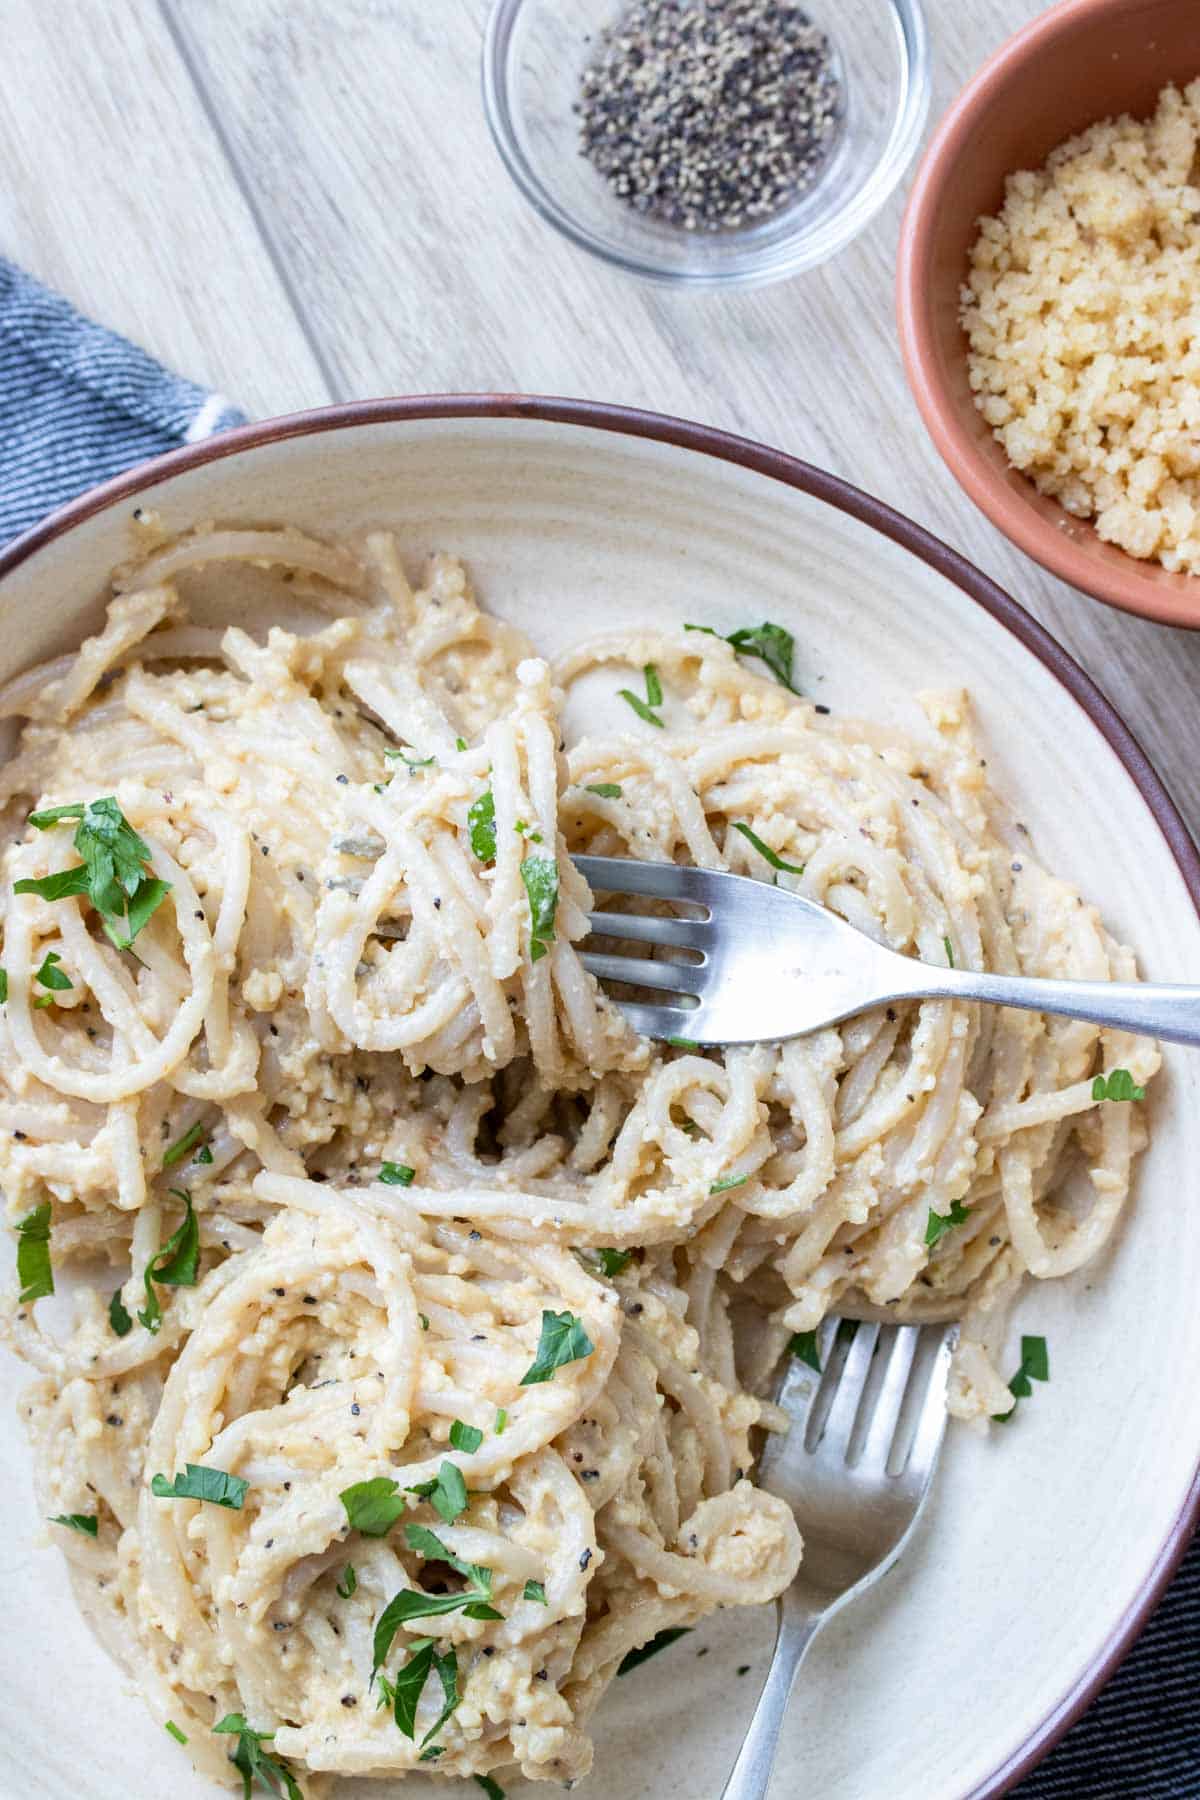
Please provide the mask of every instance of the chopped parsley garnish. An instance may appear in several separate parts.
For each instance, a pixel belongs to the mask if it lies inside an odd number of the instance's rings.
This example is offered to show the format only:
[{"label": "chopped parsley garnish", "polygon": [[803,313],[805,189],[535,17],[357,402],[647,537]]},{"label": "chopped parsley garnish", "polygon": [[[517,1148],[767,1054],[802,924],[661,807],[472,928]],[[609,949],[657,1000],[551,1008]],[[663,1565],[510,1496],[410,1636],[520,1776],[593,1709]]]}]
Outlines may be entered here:
[{"label": "chopped parsley garnish", "polygon": [[508,1413],[507,1409],[499,1408],[496,1414],[494,1428],[495,1435],[500,1435],[506,1427],[508,1420]]},{"label": "chopped parsley garnish", "polygon": [[596,1248],[589,1253],[597,1259],[605,1276],[611,1279],[620,1273],[633,1258],[633,1250],[620,1250],[609,1248]]},{"label": "chopped parsley garnish", "polygon": [[411,1186],[415,1178],[415,1170],[409,1166],[385,1160],[381,1165],[379,1179],[384,1184],[405,1187]]},{"label": "chopped parsley garnish", "polygon": [[531,960],[535,962],[545,955],[554,939],[559,887],[558,867],[555,859],[543,857],[526,857],[521,864],[521,877],[527,893],[530,915],[530,946]]},{"label": "chopped parsley garnish", "polygon": [[814,1329],[793,1334],[787,1346],[788,1353],[796,1357],[820,1375],[822,1371],[818,1342],[818,1334]]},{"label": "chopped parsley garnish", "polygon": [[710,1186],[710,1195],[715,1195],[744,1185],[748,1179],[747,1175],[743,1174],[738,1176],[730,1176],[719,1179]]},{"label": "chopped parsley garnish", "polygon": [[117,1337],[124,1337],[132,1330],[133,1321],[123,1301],[122,1291],[119,1287],[113,1294],[109,1303],[108,1314],[111,1328]]},{"label": "chopped parsley garnish", "polygon": [[26,1304],[55,1292],[50,1251],[51,1203],[47,1200],[36,1207],[18,1223],[17,1273],[20,1286],[19,1303]]},{"label": "chopped parsley garnish", "polygon": [[395,1478],[381,1476],[357,1483],[342,1491],[339,1496],[346,1512],[350,1527],[369,1537],[384,1537],[407,1508]]},{"label": "chopped parsley garnish", "polygon": [[952,1202],[948,1214],[940,1215],[933,1208],[929,1208],[924,1244],[929,1248],[935,1246],[943,1235],[966,1222],[971,1209],[957,1200]]},{"label": "chopped parsley garnish", "polygon": [[482,1790],[489,1800],[506,1800],[505,1792],[494,1779],[489,1776],[476,1774],[473,1778],[476,1783]]},{"label": "chopped parsley garnish", "polygon": [[62,960],[58,953],[51,951],[46,954],[40,967],[36,972],[33,979],[46,988],[55,991],[71,991],[74,985],[58,966]]},{"label": "chopped parsley garnish", "polygon": [[401,760],[409,769],[414,769],[434,766],[437,760],[435,756],[429,756],[424,758],[416,757],[411,757],[402,749],[384,749],[383,754],[388,760]]},{"label": "chopped parsley garnish", "polygon": [[1092,1097],[1094,1101],[1140,1101],[1145,1099],[1145,1087],[1134,1083],[1131,1073],[1122,1067],[1110,1071],[1107,1076],[1097,1075],[1092,1084]]},{"label": "chopped parsley garnish", "polygon": [[146,1308],[138,1312],[138,1319],[148,1332],[156,1335],[161,1327],[162,1313],[154,1283],[179,1287],[196,1285],[199,1254],[199,1227],[193,1209],[190,1195],[182,1190],[170,1189],[171,1194],[183,1200],[186,1208],[185,1219],[147,1265],[143,1276],[147,1300]]},{"label": "chopped parsley garnish", "polygon": [[432,1665],[436,1647],[434,1638],[412,1640],[409,1659],[392,1682],[385,1676],[379,1677],[382,1694],[381,1704],[391,1703],[396,1727],[411,1740],[415,1735],[415,1720],[421,1694]]},{"label": "chopped parsley garnish", "polygon": [[[171,1167],[185,1158],[190,1150],[198,1143],[203,1133],[203,1125],[199,1121],[172,1144],[164,1154],[161,1165],[165,1168]],[[210,1152],[208,1160],[212,1160]]]},{"label": "chopped parsley garnish", "polygon": [[946,957],[947,964],[952,970],[956,965],[951,940],[948,935],[944,935],[942,940]]},{"label": "chopped parsley garnish", "polygon": [[0,1004],[6,1003],[8,998],[8,981],[7,972],[2,968],[0,968]]},{"label": "chopped parsley garnish", "polygon": [[494,861],[496,854],[496,835],[494,794],[489,787],[470,806],[467,817],[469,839],[472,851],[478,860],[485,863]]},{"label": "chopped parsley garnish", "polygon": [[214,1162],[213,1152],[207,1144],[202,1146],[197,1152],[194,1160],[197,1164],[210,1165]]},{"label": "chopped parsley garnish", "polygon": [[642,1663],[666,1648],[683,1636],[689,1634],[691,1628],[672,1627],[661,1631],[643,1645],[630,1651],[622,1660],[617,1671],[619,1676],[630,1672]]},{"label": "chopped parsley garnish", "polygon": [[523,1599],[539,1603],[544,1606],[548,1605],[544,1584],[531,1579],[524,1584]]},{"label": "chopped parsley garnish", "polygon": [[342,1578],[336,1585],[336,1593],[343,1599],[350,1599],[357,1590],[357,1576],[354,1566],[348,1563],[345,1567]]},{"label": "chopped parsley garnish", "polygon": [[484,1435],[481,1430],[456,1419],[450,1427],[449,1440],[452,1447],[468,1454],[474,1453],[480,1447]]},{"label": "chopped parsley garnish", "polygon": [[598,784],[585,784],[585,791],[602,798],[614,799],[622,797],[622,789],[620,785],[612,783],[600,783]]},{"label": "chopped parsley garnish", "polygon": [[799,876],[803,874],[805,865],[794,865],[785,861],[773,850],[747,825],[739,821],[733,821],[733,828],[743,835],[775,870]]},{"label": "chopped parsley garnish", "polygon": [[700,1046],[697,1042],[681,1036],[671,1036],[666,1039],[667,1044],[672,1047],[692,1051],[699,1050]]},{"label": "chopped parsley garnish", "polygon": [[213,1728],[214,1733],[236,1735],[238,1741],[230,1759],[241,1775],[243,1782],[243,1800],[249,1800],[253,1785],[257,1780],[269,1794],[288,1796],[286,1800],[303,1800],[303,1795],[294,1778],[284,1764],[264,1751],[262,1745],[274,1738],[274,1732],[261,1733],[250,1729],[243,1714],[231,1713],[222,1718]]},{"label": "chopped parsley garnish", "polygon": [[550,1379],[559,1368],[592,1355],[594,1347],[585,1330],[581,1320],[568,1311],[559,1314],[543,1309],[540,1338],[534,1363],[522,1378],[521,1386],[538,1384]]},{"label": "chopped parsley garnish", "polygon": [[664,722],[652,708],[661,705],[663,696],[661,683],[657,670],[653,664],[646,664],[643,671],[646,688],[646,699],[642,699],[627,688],[620,689],[619,694],[644,721],[658,728],[664,728]]},{"label": "chopped parsley garnish", "polygon": [[154,1474],[150,1489],[156,1497],[164,1499],[192,1499],[217,1505],[230,1510],[241,1510],[249,1485],[246,1480],[221,1470],[190,1463],[185,1463],[185,1474],[177,1474],[171,1482],[161,1474]]},{"label": "chopped parsley garnish", "polygon": [[502,1617],[490,1604],[493,1574],[491,1569],[462,1561],[432,1532],[421,1526],[410,1525],[405,1528],[409,1546],[426,1560],[444,1562],[467,1577],[468,1586],[459,1593],[435,1595],[414,1589],[405,1589],[396,1594],[379,1617],[374,1630],[372,1679],[384,1663],[400,1625],[415,1619],[445,1615],[461,1609],[468,1618],[494,1621]]},{"label": "chopped parsley garnish", "polygon": [[74,803],[29,814],[29,823],[43,831],[69,820],[79,821],[72,842],[82,860],[79,865],[38,880],[26,879],[15,882],[15,892],[36,894],[49,902],[71,895],[86,895],[100,914],[104,930],[119,950],[128,949],[167,895],[170,885],[146,873],[152,852],[126,820],[114,797],[109,796],[85,803]]},{"label": "chopped parsley garnish", "polygon": [[423,1331],[428,1331],[430,1328],[430,1320],[428,1316],[422,1312],[418,1312],[418,1318],[420,1326]]},{"label": "chopped parsley garnish", "polygon": [[1032,1396],[1031,1380],[1046,1382],[1050,1379],[1047,1343],[1043,1336],[1021,1336],[1021,1362],[1017,1372],[1007,1385],[1013,1397],[1013,1405],[1004,1413],[991,1415],[996,1422],[1006,1422],[1012,1418],[1020,1399]]},{"label": "chopped parsley garnish", "polygon": [[726,636],[709,627],[685,623],[685,630],[699,632],[719,638],[727,643],[740,655],[755,656],[764,661],[780,683],[794,693],[800,693],[793,683],[794,637],[783,628],[770,622],[764,622],[761,626],[741,628]]},{"label": "chopped parsley garnish", "polygon": [[174,1721],[167,1720],[164,1724],[165,1731],[179,1744],[184,1745],[188,1744],[188,1737]]},{"label": "chopped parsley garnish", "polygon": [[458,736],[455,740],[455,747],[458,752],[465,752],[468,748],[468,744],[465,738]]},{"label": "chopped parsley garnish", "polygon": [[467,1507],[468,1495],[462,1472],[455,1463],[444,1460],[435,1479],[408,1487],[405,1491],[427,1499],[446,1523],[453,1523]]},{"label": "chopped parsley garnish", "polygon": [[67,1515],[56,1515],[51,1517],[49,1522],[55,1523],[95,1539],[98,1535],[98,1516],[94,1514],[89,1515],[75,1513]]}]

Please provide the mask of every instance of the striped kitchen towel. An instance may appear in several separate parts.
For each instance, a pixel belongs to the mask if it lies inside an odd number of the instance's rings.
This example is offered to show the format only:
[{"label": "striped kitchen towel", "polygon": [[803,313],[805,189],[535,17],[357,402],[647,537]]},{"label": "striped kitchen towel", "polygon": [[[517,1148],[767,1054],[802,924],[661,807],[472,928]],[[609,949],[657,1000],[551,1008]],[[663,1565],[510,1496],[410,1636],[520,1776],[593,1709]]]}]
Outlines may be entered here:
[{"label": "striped kitchen towel", "polygon": [[0,544],[22,532],[60,504],[135,463],[241,422],[244,416],[225,399],[171,373],[137,347],[79,315],[69,303],[0,257]]},{"label": "striped kitchen towel", "polygon": [[[165,371],[141,350],[77,315],[67,303],[0,259],[0,544],[83,490],[142,459],[239,423],[243,416],[223,398]],[[1011,1791],[1012,1800],[1200,1800],[1200,1541],[1196,1542],[1135,1649],[1080,1722],[1032,1774]],[[977,1703],[968,1668],[962,1693],[948,1692],[937,1728],[953,1732],[958,1709]],[[1034,1708],[1049,1709],[1059,1695],[1030,1696]],[[986,1666],[988,1645],[979,1644],[979,1666]],[[1030,1505],[1045,1503],[1045,1496],[1030,1495]],[[864,1793],[860,1800],[884,1800]]]}]

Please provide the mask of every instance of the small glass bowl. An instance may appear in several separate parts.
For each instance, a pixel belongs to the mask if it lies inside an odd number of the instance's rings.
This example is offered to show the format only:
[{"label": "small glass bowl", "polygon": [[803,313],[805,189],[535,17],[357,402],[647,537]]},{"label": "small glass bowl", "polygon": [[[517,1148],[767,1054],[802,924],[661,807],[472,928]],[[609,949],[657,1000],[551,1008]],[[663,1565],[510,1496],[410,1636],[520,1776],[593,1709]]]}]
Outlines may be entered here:
[{"label": "small glass bowl", "polygon": [[917,146],[929,106],[930,68],[927,30],[920,0],[800,0],[807,15],[832,41],[843,104],[832,146],[812,185],[781,211],[746,228],[691,233],[645,215],[615,196],[580,148],[577,112],[582,74],[603,29],[619,20],[626,0],[496,0],[485,33],[482,74],[486,114],[498,149],[514,181],[539,213],[572,241],[620,268],[651,279],[696,287],[749,286],[793,276],[835,255],[859,233],[893,192]]}]

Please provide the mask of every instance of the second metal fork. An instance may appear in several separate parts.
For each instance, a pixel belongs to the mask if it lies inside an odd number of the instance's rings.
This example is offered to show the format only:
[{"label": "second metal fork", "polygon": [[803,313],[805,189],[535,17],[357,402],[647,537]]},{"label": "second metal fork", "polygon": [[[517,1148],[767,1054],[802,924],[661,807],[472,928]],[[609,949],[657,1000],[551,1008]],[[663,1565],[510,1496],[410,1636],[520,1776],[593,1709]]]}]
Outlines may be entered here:
[{"label": "second metal fork", "polygon": [[793,1419],[790,1432],[771,1436],[760,1462],[759,1483],[791,1505],[805,1543],[799,1575],[778,1602],[780,1622],[771,1668],[722,1800],[765,1800],[791,1689],[808,1646],[827,1619],[890,1568],[909,1538],[928,1495],[944,1435],[947,1370],[958,1327],[881,1325],[828,1319],[812,1345],[820,1373],[794,1356],[787,1366],[777,1401]]}]

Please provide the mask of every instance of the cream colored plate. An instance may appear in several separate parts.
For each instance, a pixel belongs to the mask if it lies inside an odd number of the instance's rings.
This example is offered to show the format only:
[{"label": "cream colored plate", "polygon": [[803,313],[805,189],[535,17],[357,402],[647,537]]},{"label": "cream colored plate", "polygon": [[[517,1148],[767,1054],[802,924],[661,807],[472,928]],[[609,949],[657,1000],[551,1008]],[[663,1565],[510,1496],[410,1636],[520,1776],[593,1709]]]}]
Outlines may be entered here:
[{"label": "cream colored plate", "polygon": [[[911,694],[933,684],[966,683],[978,702],[994,784],[1013,799],[1049,866],[1076,879],[1156,978],[1200,981],[1200,928],[1181,870],[1136,783],[1082,707],[1036,657],[951,580],[865,523],[752,469],[659,441],[564,422],[502,417],[388,420],[363,408],[355,424],[260,444],[174,475],[143,496],[178,527],[203,519],[295,522],[319,532],[391,524],[413,560],[436,546],[466,553],[483,599],[551,652],[596,629],[688,618],[728,629],[770,617],[793,629],[802,686],[831,707],[918,726]],[[841,1800],[954,1800],[993,1785],[992,1778],[1103,1658],[1178,1522],[1200,1456],[1200,1232],[1188,1201],[1200,1159],[1200,1060],[1174,1050],[1154,1091],[1154,1144],[1141,1166],[1135,1207],[1111,1257],[1076,1280],[1027,1292],[1017,1327],[1047,1335],[1053,1376],[1009,1428],[982,1440],[952,1427],[942,1475],[920,1538],[893,1573],[818,1639],[795,1696],[774,1793]],[[0,1792],[61,1799],[209,1795],[78,1622],[58,1555],[37,1546],[24,1439],[6,1408],[0,1510],[4,1564],[4,1678],[0,1686]],[[769,1613],[725,1614],[616,1685],[596,1720],[598,1800],[718,1796],[768,1662],[773,1620]],[[123,555],[129,499],[80,522],[19,565],[0,588],[0,678],[75,641],[96,618],[102,574]],[[412,1779],[405,1798],[478,1788]],[[394,1789],[362,1783],[346,1793],[379,1796]]]}]

